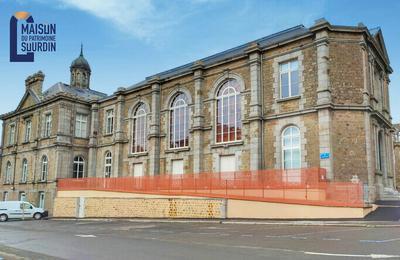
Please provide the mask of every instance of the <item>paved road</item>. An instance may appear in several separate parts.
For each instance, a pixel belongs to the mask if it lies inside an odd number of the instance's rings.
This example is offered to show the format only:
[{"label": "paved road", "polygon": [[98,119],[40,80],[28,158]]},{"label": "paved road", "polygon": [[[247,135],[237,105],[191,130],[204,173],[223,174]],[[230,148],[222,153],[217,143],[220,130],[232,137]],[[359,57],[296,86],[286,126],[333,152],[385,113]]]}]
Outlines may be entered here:
[{"label": "paved road", "polygon": [[229,224],[220,224],[215,222],[199,223],[167,223],[127,221],[118,220],[105,221],[46,220],[41,221],[14,221],[0,224],[0,255],[7,259],[10,254],[10,248],[14,249],[13,255],[22,256],[30,255],[32,259],[49,259],[55,258],[70,259],[220,259],[291,259],[367,259],[387,257],[392,256],[393,259],[400,259],[400,227],[384,227],[380,228],[358,227],[304,226]]}]

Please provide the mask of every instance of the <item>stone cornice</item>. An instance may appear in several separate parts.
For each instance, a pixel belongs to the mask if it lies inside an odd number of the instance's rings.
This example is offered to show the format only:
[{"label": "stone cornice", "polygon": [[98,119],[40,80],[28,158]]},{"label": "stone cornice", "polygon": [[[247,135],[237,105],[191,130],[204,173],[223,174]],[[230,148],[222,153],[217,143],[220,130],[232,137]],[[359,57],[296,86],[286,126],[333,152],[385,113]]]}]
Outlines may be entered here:
[{"label": "stone cornice", "polygon": [[43,107],[56,102],[62,100],[70,101],[76,103],[80,103],[86,105],[90,105],[90,102],[77,98],[76,96],[64,94],[65,93],[60,93],[60,94],[52,96],[35,105],[32,106],[18,111],[14,111],[0,115],[0,120],[5,120],[13,117],[19,115],[35,110],[41,107]]}]

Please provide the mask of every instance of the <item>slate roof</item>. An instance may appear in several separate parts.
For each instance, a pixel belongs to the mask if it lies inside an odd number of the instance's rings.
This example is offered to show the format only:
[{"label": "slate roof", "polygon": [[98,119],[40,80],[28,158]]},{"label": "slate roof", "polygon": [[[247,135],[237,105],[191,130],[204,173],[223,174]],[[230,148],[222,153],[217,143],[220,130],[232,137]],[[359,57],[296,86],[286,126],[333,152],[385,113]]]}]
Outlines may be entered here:
[{"label": "slate roof", "polygon": [[86,101],[89,101],[99,99],[106,97],[107,97],[107,94],[96,91],[95,90],[72,87],[68,85],[61,82],[58,82],[43,93],[43,95],[42,99],[47,99],[60,93],[63,93],[78,97]]},{"label": "slate roof", "polygon": [[[311,33],[310,30],[303,25],[299,25],[294,27],[281,31],[259,39],[219,53],[210,56],[199,60],[205,66],[207,66],[234,58],[245,54],[246,49],[248,48],[250,44],[257,43],[261,49],[298,37],[306,35]],[[129,87],[128,90],[131,89],[146,85],[151,78],[158,77],[161,79],[165,79],[171,77],[190,71],[192,66],[195,65],[195,61],[181,66],[177,67],[154,75],[146,78],[146,80],[135,84]]]}]

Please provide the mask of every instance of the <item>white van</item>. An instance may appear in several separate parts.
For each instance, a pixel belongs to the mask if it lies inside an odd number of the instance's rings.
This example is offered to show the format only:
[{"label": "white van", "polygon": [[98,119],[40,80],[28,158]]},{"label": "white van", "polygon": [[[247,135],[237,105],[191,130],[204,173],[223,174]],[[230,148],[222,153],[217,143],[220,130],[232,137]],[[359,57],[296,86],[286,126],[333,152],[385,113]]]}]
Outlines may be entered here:
[{"label": "white van", "polygon": [[32,218],[36,220],[38,220],[42,218],[43,217],[47,216],[47,211],[45,211],[41,208],[37,208],[30,203],[29,202],[21,201],[0,201],[0,222],[3,222],[8,220],[9,219],[13,219]]}]

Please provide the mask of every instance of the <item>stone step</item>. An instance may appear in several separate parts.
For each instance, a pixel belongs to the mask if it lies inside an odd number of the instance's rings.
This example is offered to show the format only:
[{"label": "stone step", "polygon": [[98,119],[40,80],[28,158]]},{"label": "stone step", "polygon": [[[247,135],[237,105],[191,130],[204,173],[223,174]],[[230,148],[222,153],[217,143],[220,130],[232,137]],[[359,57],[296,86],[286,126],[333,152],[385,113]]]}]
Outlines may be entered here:
[{"label": "stone step", "polygon": [[379,199],[381,200],[379,201],[400,201],[400,197],[398,196],[389,196],[385,195]]}]

